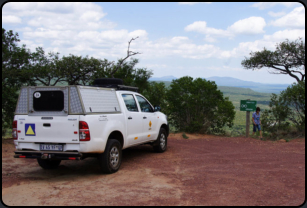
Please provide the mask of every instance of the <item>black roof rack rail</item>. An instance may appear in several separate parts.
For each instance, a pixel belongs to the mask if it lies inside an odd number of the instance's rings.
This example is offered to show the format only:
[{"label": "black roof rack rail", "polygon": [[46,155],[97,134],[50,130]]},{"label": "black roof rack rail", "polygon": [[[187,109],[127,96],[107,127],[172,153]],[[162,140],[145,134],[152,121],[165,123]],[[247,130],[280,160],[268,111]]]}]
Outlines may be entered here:
[{"label": "black roof rack rail", "polygon": [[121,85],[116,85],[118,86],[117,89],[118,90],[126,90],[138,92],[138,87],[136,87]]},{"label": "black roof rack rail", "polygon": [[118,78],[98,78],[94,80],[94,85],[91,85],[95,87],[113,88],[117,90],[125,90],[138,92],[138,87],[127,86],[123,85],[123,80]]},{"label": "black roof rack rail", "polygon": [[138,87],[127,86],[123,85],[116,85],[112,84],[114,85],[89,85],[87,86],[97,87],[112,88],[113,88],[117,90],[125,90],[138,92]]}]

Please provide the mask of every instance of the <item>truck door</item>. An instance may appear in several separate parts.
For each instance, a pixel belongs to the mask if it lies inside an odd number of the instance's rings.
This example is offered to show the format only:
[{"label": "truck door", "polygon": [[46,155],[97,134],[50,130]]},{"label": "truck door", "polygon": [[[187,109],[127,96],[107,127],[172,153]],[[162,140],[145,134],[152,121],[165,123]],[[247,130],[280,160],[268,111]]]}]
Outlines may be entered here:
[{"label": "truck door", "polygon": [[126,111],[125,116],[126,114],[127,132],[127,138],[129,146],[132,145],[140,143],[144,141],[143,123],[143,119],[142,115],[139,111],[134,97],[133,94],[122,94],[123,99],[126,106]]},{"label": "truck door", "polygon": [[154,111],[153,107],[150,104],[144,97],[137,95],[136,95],[141,111],[143,122],[143,131],[145,135],[145,140],[150,141],[150,140],[154,140],[156,139],[159,132],[158,121],[158,117]]}]

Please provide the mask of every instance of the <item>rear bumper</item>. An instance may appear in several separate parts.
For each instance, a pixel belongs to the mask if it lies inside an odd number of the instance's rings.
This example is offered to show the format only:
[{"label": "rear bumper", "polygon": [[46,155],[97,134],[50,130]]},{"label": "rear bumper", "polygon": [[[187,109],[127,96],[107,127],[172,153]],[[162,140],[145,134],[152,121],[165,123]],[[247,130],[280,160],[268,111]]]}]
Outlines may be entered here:
[{"label": "rear bumper", "polygon": [[79,160],[83,159],[83,157],[82,153],[74,152],[62,152],[44,151],[15,151],[14,159],[15,158],[29,158],[36,159],[34,158],[44,159],[63,160]]}]

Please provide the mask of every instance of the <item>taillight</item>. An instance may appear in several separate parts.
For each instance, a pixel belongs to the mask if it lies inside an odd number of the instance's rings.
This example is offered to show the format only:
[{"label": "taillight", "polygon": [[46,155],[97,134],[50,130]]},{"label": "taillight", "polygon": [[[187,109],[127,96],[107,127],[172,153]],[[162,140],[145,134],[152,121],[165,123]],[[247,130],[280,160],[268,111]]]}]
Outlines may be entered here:
[{"label": "taillight", "polygon": [[79,141],[90,141],[90,133],[88,125],[85,121],[79,121]]},{"label": "taillight", "polygon": [[17,120],[14,120],[12,124],[12,136],[14,140],[17,140],[18,139],[17,128]]}]

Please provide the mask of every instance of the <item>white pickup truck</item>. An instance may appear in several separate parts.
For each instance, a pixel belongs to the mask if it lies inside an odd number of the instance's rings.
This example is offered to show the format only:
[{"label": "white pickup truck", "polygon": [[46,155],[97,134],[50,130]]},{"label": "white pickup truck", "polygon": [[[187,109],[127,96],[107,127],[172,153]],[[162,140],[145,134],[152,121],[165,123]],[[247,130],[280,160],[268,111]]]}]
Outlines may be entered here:
[{"label": "white pickup truck", "polygon": [[[81,160],[87,157],[97,157],[103,173],[115,173],[120,167],[122,159],[122,149],[141,144],[151,144],[156,152],[164,152],[167,148],[167,139],[169,132],[169,128],[166,115],[160,112],[160,106],[153,107],[144,96],[136,92],[137,88],[121,85],[122,80],[116,79],[105,79],[96,79],[93,86],[82,86],[78,85],[66,86],[35,86],[23,87],[20,92],[13,123],[13,136],[16,149],[14,158],[36,158],[40,166],[45,169],[50,169],[57,168],[62,160]],[[111,83],[115,81],[115,85]]]}]

